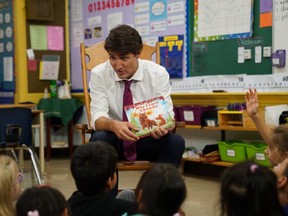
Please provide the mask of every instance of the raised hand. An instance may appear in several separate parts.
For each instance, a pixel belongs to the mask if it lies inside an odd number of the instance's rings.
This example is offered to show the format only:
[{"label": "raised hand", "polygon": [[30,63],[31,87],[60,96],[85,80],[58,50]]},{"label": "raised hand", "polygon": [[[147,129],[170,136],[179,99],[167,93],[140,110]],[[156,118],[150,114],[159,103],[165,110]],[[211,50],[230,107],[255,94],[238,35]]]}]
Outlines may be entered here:
[{"label": "raised hand", "polygon": [[259,106],[258,98],[257,94],[257,90],[256,89],[252,90],[254,89],[249,89],[249,91],[247,92],[245,97],[246,101],[246,106],[248,115],[252,118],[257,114]]}]

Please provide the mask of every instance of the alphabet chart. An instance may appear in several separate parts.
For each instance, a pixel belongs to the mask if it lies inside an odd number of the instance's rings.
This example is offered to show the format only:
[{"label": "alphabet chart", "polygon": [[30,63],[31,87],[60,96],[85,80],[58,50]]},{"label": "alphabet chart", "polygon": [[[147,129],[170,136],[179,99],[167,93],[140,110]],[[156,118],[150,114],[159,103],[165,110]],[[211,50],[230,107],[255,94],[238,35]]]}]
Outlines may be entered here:
[{"label": "alphabet chart", "polygon": [[208,93],[213,91],[226,92],[246,92],[250,88],[256,88],[258,92],[279,92],[288,91],[288,73],[281,73],[283,74],[260,75],[248,75],[244,74],[234,75],[224,75],[208,76],[204,76],[190,77],[179,80],[175,79],[171,80],[172,92],[175,93]]}]

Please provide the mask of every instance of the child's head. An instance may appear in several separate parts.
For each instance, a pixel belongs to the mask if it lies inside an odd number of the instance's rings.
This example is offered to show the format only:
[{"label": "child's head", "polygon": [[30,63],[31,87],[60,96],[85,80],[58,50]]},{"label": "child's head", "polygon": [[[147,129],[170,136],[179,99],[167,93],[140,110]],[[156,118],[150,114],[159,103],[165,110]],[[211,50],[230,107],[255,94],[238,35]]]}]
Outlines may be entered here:
[{"label": "child's head", "polygon": [[19,171],[18,165],[14,159],[6,155],[0,155],[0,215],[5,215],[9,216],[13,214],[14,210],[13,205],[13,201],[15,201],[18,197],[20,195],[21,189],[20,183],[22,182],[23,178],[23,176]]},{"label": "child's head", "polygon": [[279,199],[280,203],[284,206],[284,205],[288,205],[288,158],[285,159],[285,160],[281,162],[276,166],[275,166],[273,170],[277,177],[277,183]]},{"label": "child's head", "polygon": [[279,181],[280,178],[287,178],[288,180],[288,158],[285,159],[276,166],[273,169],[273,170],[276,175]]},{"label": "child's head", "polygon": [[271,136],[270,139],[271,140],[268,147],[266,151],[268,155],[271,164],[276,165],[288,157],[288,129],[287,125],[279,125],[279,126],[272,130]]},{"label": "child's head", "polygon": [[17,201],[16,206],[16,210],[17,216],[67,216],[71,215],[68,205],[64,196],[60,191],[55,188],[43,185],[37,187],[27,188],[20,196]]},{"label": "child's head", "polygon": [[281,215],[283,211],[278,199],[277,184],[277,178],[273,171],[266,167],[259,166],[254,163],[250,161],[246,161],[234,165],[226,169],[222,177],[220,194],[221,194],[220,200],[221,202],[221,215],[225,215],[229,216],[236,215],[258,216],[263,215],[270,215],[277,214]]},{"label": "child's head", "polygon": [[112,189],[116,185],[117,177],[115,171],[118,158],[118,155],[115,149],[109,144],[105,142],[97,141],[98,142],[93,142],[82,145],[77,148],[74,153],[71,160],[71,172],[78,190],[81,193],[88,196],[97,194],[105,192]]},{"label": "child's head", "polygon": [[139,208],[141,212],[148,215],[159,216],[171,216],[179,211],[182,204],[186,197],[186,188],[185,183],[181,175],[176,167],[170,164],[166,164],[156,163],[148,170],[144,172],[136,188],[136,192],[135,196],[136,200],[139,204]]}]

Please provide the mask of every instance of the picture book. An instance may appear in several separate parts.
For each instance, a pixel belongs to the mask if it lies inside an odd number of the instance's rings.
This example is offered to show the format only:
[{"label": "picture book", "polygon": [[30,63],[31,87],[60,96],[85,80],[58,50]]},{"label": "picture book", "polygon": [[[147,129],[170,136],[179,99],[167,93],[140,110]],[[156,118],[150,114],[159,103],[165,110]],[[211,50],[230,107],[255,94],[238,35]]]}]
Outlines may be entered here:
[{"label": "picture book", "polygon": [[151,131],[154,131],[156,127],[160,126],[166,129],[174,128],[175,124],[174,120],[170,114],[163,96],[158,97],[147,100],[130,105],[124,107],[129,123],[130,122],[140,129],[139,131],[135,131],[135,134],[140,137],[143,137],[149,135]]}]

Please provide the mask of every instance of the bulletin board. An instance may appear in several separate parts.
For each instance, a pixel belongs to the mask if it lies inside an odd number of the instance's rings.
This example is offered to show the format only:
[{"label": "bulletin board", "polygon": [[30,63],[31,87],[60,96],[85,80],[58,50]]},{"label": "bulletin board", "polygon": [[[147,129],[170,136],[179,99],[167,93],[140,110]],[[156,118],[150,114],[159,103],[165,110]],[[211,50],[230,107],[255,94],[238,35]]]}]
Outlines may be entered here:
[{"label": "bulletin board", "polygon": [[[58,49],[53,48],[33,49],[35,56],[36,64],[36,68],[29,66],[28,56],[27,58],[28,84],[28,93],[36,93],[43,92],[45,87],[49,87],[51,81],[47,80],[39,80],[39,72],[40,62],[42,59],[43,55],[59,55],[60,59],[59,73],[58,80],[62,80],[67,79],[67,70],[66,49],[65,42],[66,14],[67,9],[65,6],[65,1],[53,0],[46,0],[40,1],[26,0],[26,8],[27,6],[26,15],[26,22],[27,30],[26,28],[27,40],[27,49],[31,49],[31,34],[30,29],[31,25],[34,26],[38,26],[46,28],[55,27],[59,27],[63,30],[63,34],[58,40],[63,40],[63,44],[62,48]],[[49,35],[47,40],[56,40],[55,35]],[[43,44],[41,37],[37,42],[39,44]],[[40,4],[35,4],[37,2]],[[31,12],[33,15],[32,17]]]},{"label": "bulletin board", "polygon": [[15,76],[14,53],[15,49],[14,44],[14,35],[13,4],[12,0],[7,1],[0,3],[0,23],[1,27],[0,32],[0,103],[14,103],[15,80]]},{"label": "bulletin board", "polygon": [[[263,74],[272,74],[272,65],[270,57],[262,57],[261,63],[255,63],[255,46],[268,47],[272,47],[272,25],[265,26],[265,21],[263,26],[263,20],[259,20],[262,13],[260,13],[260,8],[264,6],[260,4],[260,0],[255,0],[252,9],[253,16],[252,29],[252,37],[238,39],[234,38],[222,40],[211,41],[211,40],[196,42],[194,40],[194,27],[195,9],[194,5],[206,0],[195,0],[188,3],[189,19],[187,24],[188,26],[188,53],[189,60],[188,69],[189,73],[188,76],[218,75],[244,74],[252,75]],[[245,59],[245,63],[238,63],[238,47],[242,46],[246,49],[251,49],[251,59]],[[216,2],[221,5],[226,0],[208,0]],[[230,3],[236,3],[242,1],[227,1]],[[272,0],[270,0],[270,1],[272,5]],[[262,1],[263,3],[268,1]],[[216,13],[219,11],[213,11]]]},{"label": "bulletin board", "polygon": [[185,43],[184,48],[184,54],[183,69],[186,73],[186,39],[187,1],[185,0],[88,0],[84,1],[74,0],[70,0],[70,44],[71,74],[72,90],[73,92],[82,91],[81,68],[80,48],[79,47],[81,42],[88,46],[104,40],[108,36],[109,30],[119,24],[123,24],[124,23],[133,26],[141,35],[144,43],[145,43],[154,47],[160,36],[179,35],[184,35],[184,39]]}]

